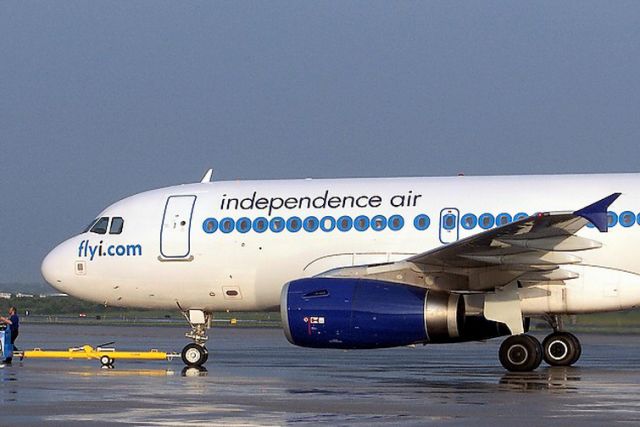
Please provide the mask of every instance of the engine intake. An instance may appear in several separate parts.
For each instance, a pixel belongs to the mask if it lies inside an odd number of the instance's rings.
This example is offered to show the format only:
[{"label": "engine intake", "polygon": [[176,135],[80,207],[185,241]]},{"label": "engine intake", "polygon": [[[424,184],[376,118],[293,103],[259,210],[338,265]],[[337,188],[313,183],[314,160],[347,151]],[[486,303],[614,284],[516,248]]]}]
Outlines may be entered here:
[{"label": "engine intake", "polygon": [[481,316],[465,316],[465,301],[463,295],[441,291],[435,291],[402,284],[366,279],[336,278],[311,278],[292,281],[284,286],[281,297],[282,321],[286,337],[292,344],[308,347],[359,349],[393,347],[421,343],[436,343],[455,342],[495,337],[508,333],[500,324],[487,320]]}]

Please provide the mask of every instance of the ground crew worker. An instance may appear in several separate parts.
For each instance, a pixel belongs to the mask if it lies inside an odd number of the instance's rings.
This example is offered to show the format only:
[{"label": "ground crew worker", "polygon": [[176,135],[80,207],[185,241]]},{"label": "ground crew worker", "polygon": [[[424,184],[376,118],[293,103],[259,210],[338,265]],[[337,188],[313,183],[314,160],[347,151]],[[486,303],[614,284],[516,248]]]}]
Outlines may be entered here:
[{"label": "ground crew worker", "polygon": [[[11,334],[11,344],[13,348],[13,351],[18,351],[14,343],[19,334],[19,317],[15,306],[10,307],[8,312],[9,316],[8,318],[0,316],[0,322],[9,326]],[[5,358],[5,363],[10,364],[12,361],[12,357]]]}]

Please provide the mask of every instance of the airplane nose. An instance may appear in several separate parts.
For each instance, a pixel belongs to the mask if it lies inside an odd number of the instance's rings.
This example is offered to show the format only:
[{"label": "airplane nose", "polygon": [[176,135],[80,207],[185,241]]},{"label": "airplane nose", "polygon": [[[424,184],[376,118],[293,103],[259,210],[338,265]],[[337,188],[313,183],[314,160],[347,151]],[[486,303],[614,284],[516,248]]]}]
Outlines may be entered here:
[{"label": "airplane nose", "polygon": [[61,262],[60,250],[58,246],[46,255],[41,265],[41,274],[47,283],[57,289],[60,290],[62,283],[62,271],[63,265]]}]

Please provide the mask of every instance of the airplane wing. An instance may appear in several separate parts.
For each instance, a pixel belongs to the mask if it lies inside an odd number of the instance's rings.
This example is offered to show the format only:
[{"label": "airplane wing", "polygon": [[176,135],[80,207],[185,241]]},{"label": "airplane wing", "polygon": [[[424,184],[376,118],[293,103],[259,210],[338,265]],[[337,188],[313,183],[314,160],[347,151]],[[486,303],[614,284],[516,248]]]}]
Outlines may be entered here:
[{"label": "airplane wing", "polygon": [[588,206],[572,212],[543,212],[410,257],[401,261],[389,263],[341,268],[329,271],[321,275],[327,277],[359,277],[397,282],[434,289],[464,293],[485,293],[483,315],[488,319],[504,323],[513,334],[525,333],[520,302],[519,289],[523,282],[530,282],[563,285],[564,281],[579,277],[576,273],[562,268],[562,266],[579,263],[582,259],[573,253],[600,248],[602,243],[575,234],[590,222],[601,232],[606,232],[608,227],[607,209],[621,194],[614,193]]},{"label": "airplane wing", "polygon": [[321,276],[356,276],[407,283],[429,288],[463,292],[488,292],[507,285],[515,280],[526,281],[556,282],[575,278],[578,274],[561,269],[565,265],[579,263],[582,258],[572,253],[601,247],[601,243],[575,234],[590,222],[601,232],[607,232],[607,209],[621,194],[615,193],[577,211],[557,212],[542,212],[519,220],[413,256],[399,262],[342,268],[326,272]]}]

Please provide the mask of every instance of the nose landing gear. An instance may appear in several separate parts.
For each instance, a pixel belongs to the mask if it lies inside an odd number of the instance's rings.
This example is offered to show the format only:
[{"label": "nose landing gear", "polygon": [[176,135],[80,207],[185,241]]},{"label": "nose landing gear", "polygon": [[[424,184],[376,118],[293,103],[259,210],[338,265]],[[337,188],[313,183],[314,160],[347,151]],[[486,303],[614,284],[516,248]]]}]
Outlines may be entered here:
[{"label": "nose landing gear", "polygon": [[185,336],[193,340],[193,343],[187,344],[183,349],[181,353],[181,357],[184,363],[189,367],[200,368],[208,359],[208,353],[205,344],[208,339],[206,332],[211,326],[211,314],[202,310],[182,310],[183,314],[191,326],[191,331],[186,333]]}]

